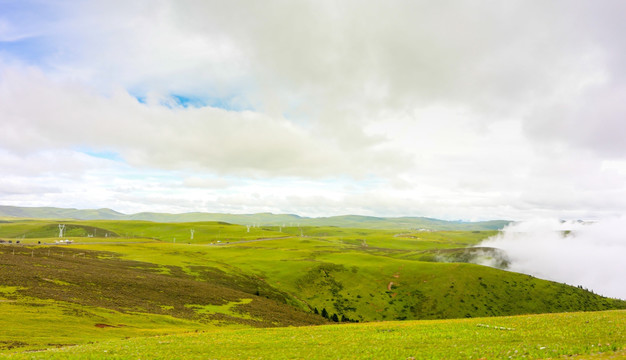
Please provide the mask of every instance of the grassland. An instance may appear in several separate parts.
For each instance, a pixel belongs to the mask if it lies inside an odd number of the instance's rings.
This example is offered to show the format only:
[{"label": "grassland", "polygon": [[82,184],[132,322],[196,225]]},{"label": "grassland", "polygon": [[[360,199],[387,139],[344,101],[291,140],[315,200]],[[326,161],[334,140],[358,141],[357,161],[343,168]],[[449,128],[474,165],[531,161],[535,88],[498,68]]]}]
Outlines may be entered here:
[{"label": "grassland", "polygon": [[204,332],[102,342],[35,353],[13,354],[10,359],[120,359],[139,358],[162,359],[295,359],[467,359],[536,359],[568,357],[583,358],[622,358],[626,353],[626,311],[609,311],[605,312],[555,314],[489,318],[349,324],[313,327],[225,330],[211,330]]},{"label": "grassland", "polygon": [[[415,323],[407,320],[476,318],[527,314],[626,309],[626,301],[601,297],[583,289],[471,263],[476,254],[470,249],[497,231],[410,231],[316,227],[241,226],[218,222],[182,223],[156,223],[145,221],[114,221],[110,220],[64,221],[65,237],[74,244],[60,246],[53,243],[59,239],[59,221],[5,219],[0,227],[0,293],[0,329],[10,329],[0,333],[0,354],[4,354],[81,344],[74,353],[45,353],[45,357],[71,355],[117,351],[128,346],[142,352],[156,339],[134,339],[142,336],[186,333],[175,340],[162,340],[173,344],[189,340],[190,354],[237,358],[237,352],[222,353],[202,348],[202,344],[239,344],[242,357],[253,357],[254,346],[247,351],[244,338],[250,336],[270,342],[271,336],[294,337],[274,342],[275,347],[307,348],[300,341],[308,336],[320,337],[321,344],[330,344],[334,327],[263,330],[250,329],[328,324],[334,321],[369,323],[342,326],[354,340],[370,344],[371,356],[357,349],[345,352],[346,357],[399,358],[419,349],[419,358],[437,358],[442,354],[425,350],[415,342],[435,342],[418,330],[428,328],[425,324],[439,324],[443,333],[453,324],[467,330],[467,334],[482,334],[487,327],[478,326],[478,320]],[[572,332],[576,321],[616,324],[623,340],[624,312],[573,315]],[[552,350],[540,354],[588,354],[595,351],[581,340],[597,341],[583,335],[572,338],[572,346],[561,348],[550,345]],[[375,324],[371,321],[406,320],[388,325],[407,332],[388,331],[390,348],[371,341],[387,323]],[[619,350],[624,346],[609,332],[597,343],[612,345],[601,350]],[[526,347],[517,351],[533,351],[521,331],[512,332],[507,349],[513,349],[514,338],[524,342]],[[459,354],[449,354],[450,358],[472,358],[476,352],[467,341]],[[147,357],[167,358],[176,347]],[[489,249],[480,249],[481,256],[501,256]],[[485,354],[501,354],[501,348],[486,347]],[[276,352],[278,356],[260,355],[267,358],[284,357],[298,352]],[[260,354],[271,354],[271,347],[259,346]],[[515,317],[502,320],[503,327],[516,327],[507,325]],[[121,351],[120,358],[137,356]],[[313,353],[322,358],[331,353]],[[395,353],[394,346],[404,350]]]}]

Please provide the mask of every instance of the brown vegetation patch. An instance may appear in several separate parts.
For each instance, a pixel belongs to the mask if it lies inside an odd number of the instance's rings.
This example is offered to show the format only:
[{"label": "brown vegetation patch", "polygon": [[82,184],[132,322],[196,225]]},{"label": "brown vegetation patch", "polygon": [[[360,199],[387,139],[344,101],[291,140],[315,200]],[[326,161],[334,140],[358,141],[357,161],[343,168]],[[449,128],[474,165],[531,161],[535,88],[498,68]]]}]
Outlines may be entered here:
[{"label": "brown vegetation patch", "polygon": [[95,327],[100,328],[116,328],[117,326],[106,324],[101,323],[97,323],[96,325],[95,323]]},{"label": "brown vegetation patch", "polygon": [[[48,257],[48,248],[26,247],[15,248],[15,255],[7,248],[0,248],[0,263],[7,267],[0,272],[0,285],[21,287],[15,294],[7,294],[6,298],[13,299],[21,295],[44,299],[51,299],[111,309],[122,312],[145,312],[198,320],[214,318],[214,314],[199,314],[185,304],[206,305],[223,305],[243,299],[254,299],[250,303],[239,307],[240,311],[248,313],[260,320],[252,322],[237,318],[228,319],[229,322],[246,323],[253,326],[297,326],[323,323],[324,319],[291,307],[287,295],[273,288],[259,279],[242,275],[227,274],[218,269],[199,267],[193,269],[199,276],[191,276],[178,267],[168,267],[168,274],[163,274],[160,268],[152,264],[111,258],[108,253],[51,247]],[[67,286],[62,283],[70,283],[78,286]],[[80,257],[73,257],[78,253],[85,253]]]},{"label": "brown vegetation patch", "polygon": [[0,341],[0,350],[9,350],[15,348],[23,347],[28,344],[23,342],[15,341]]}]

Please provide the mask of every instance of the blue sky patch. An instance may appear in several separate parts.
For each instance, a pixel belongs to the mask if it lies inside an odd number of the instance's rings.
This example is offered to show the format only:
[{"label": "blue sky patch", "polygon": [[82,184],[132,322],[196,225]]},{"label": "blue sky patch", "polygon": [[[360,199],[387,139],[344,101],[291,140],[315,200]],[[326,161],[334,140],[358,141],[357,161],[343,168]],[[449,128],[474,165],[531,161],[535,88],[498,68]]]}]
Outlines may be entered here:
[{"label": "blue sky patch", "polygon": [[111,151],[100,151],[92,149],[78,149],[76,150],[92,157],[110,160],[118,162],[125,162],[121,155],[117,152]]},{"label": "blue sky patch", "polygon": [[185,108],[192,107],[197,108],[204,107],[208,105],[204,100],[198,97],[195,97],[179,95],[174,94],[169,97],[174,100],[177,105]]},{"label": "blue sky patch", "polygon": [[[252,110],[251,106],[244,106],[236,102],[234,97],[221,98],[215,97],[206,97],[189,95],[175,94],[170,94],[165,100],[161,102],[161,105],[171,108],[200,108],[208,106],[215,108],[223,109],[229,111],[241,111]],[[141,103],[144,104],[148,104],[148,97],[144,95],[131,94]]]},{"label": "blue sky patch", "polygon": [[29,37],[13,41],[0,41],[0,53],[6,54],[11,57],[16,58],[30,65],[44,65],[46,61],[45,60],[54,54],[55,50],[51,44],[50,39],[43,37]]}]

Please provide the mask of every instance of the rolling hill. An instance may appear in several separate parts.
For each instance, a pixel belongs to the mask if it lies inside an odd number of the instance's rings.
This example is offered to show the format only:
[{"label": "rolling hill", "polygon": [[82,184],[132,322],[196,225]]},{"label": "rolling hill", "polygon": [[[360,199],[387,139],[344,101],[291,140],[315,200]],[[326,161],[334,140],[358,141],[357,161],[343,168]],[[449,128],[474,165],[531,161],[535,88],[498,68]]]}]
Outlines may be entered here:
[{"label": "rolling hill", "polygon": [[314,218],[303,217],[291,214],[273,214],[269,213],[247,214],[229,214],[196,212],[179,214],[145,212],[127,215],[110,209],[85,210],[48,207],[28,207],[0,206],[0,217],[32,218],[39,219],[111,220],[140,220],[158,222],[188,222],[219,221],[242,225],[304,226],[332,226],[352,228],[375,229],[406,229],[443,230],[467,230],[471,231],[490,230],[498,230],[509,224],[508,220],[497,220],[477,222],[451,221],[441,220],[423,217],[400,217],[392,218],[351,215]]},{"label": "rolling hill", "polygon": [[[546,313],[626,309],[626,301],[603,297],[581,288],[472,263],[475,252],[468,249],[498,231],[418,231],[347,228],[334,226],[250,227],[222,222],[159,222],[131,220],[78,220],[8,219],[0,226],[0,328],[13,330],[0,335],[0,353],[64,346],[99,341],[188,332],[261,327],[274,327],[399,320],[451,319]],[[65,225],[64,237],[74,242],[68,245],[54,244],[59,238],[59,224]],[[487,248],[480,248],[480,256],[499,256]]]}]

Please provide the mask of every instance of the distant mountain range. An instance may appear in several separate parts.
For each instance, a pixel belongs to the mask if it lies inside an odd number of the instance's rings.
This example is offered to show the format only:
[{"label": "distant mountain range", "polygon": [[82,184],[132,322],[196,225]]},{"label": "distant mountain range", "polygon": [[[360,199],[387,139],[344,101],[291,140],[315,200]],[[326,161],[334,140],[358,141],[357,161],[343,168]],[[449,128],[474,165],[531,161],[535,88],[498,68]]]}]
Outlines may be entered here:
[{"label": "distant mountain range", "polygon": [[0,206],[0,217],[32,218],[41,219],[111,220],[140,220],[158,222],[187,222],[220,221],[234,224],[249,225],[320,226],[331,226],[353,228],[378,229],[469,230],[473,231],[488,230],[498,230],[509,224],[508,220],[496,220],[476,222],[454,221],[449,221],[423,217],[377,217],[353,215],[311,218],[290,214],[259,213],[255,214],[228,214],[195,212],[179,214],[145,212],[133,214],[124,214],[107,208],[99,209],[72,209],[49,207],[28,207]]}]

